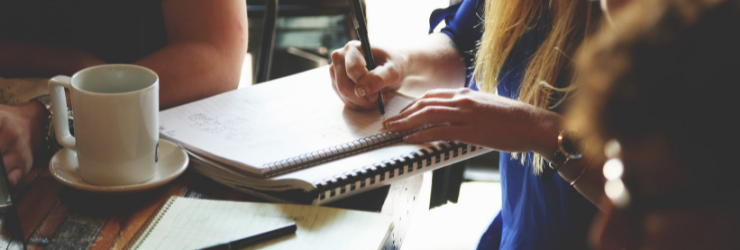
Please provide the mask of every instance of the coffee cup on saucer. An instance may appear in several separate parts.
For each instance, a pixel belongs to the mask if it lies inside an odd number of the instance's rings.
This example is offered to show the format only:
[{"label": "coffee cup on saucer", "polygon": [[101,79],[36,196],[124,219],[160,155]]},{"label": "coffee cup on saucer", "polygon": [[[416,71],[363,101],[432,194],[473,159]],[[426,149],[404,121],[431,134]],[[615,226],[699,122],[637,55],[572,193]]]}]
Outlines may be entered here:
[{"label": "coffee cup on saucer", "polygon": [[[112,64],[89,67],[76,73],[71,77],[65,76],[54,76],[49,82],[50,93],[52,104],[53,121],[58,142],[68,150],[75,151],[79,166],[79,175],[85,182],[100,186],[121,186],[139,184],[149,181],[155,174],[158,160],[159,124],[159,78],[154,71],[141,66],[124,64]],[[74,116],[74,137],[69,130],[68,115],[64,88],[69,89]]]}]

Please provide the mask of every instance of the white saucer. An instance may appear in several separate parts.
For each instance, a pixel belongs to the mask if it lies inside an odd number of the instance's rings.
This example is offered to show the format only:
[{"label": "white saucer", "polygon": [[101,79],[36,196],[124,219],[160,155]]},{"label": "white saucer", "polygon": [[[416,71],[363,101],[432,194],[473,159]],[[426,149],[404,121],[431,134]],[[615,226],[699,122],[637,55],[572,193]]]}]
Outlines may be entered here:
[{"label": "white saucer", "polygon": [[159,159],[154,177],[145,183],[121,186],[98,186],[87,183],[82,179],[78,173],[78,168],[77,153],[71,150],[63,149],[57,152],[52,158],[49,165],[50,172],[54,177],[63,184],[78,189],[92,192],[103,193],[111,193],[122,194],[139,192],[154,189],[168,183],[183,173],[186,169],[189,162],[189,158],[184,149],[173,143],[165,140],[159,139]]}]

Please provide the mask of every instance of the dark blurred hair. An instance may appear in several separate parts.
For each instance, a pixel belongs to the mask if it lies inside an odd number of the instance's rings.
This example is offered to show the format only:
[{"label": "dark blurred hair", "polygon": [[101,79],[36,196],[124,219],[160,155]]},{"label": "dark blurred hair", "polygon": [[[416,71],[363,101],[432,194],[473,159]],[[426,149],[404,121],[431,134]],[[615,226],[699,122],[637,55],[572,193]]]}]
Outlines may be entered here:
[{"label": "dark blurred hair", "polygon": [[635,0],[615,17],[615,27],[604,26],[598,34],[585,43],[578,57],[581,88],[569,112],[571,124],[594,136],[588,141],[592,149],[600,150],[605,141],[614,138],[626,145],[637,143],[647,135],[660,134],[667,139],[676,162],[693,172],[701,184],[719,188],[727,187],[740,177],[739,151],[740,109],[740,36],[740,1]]}]

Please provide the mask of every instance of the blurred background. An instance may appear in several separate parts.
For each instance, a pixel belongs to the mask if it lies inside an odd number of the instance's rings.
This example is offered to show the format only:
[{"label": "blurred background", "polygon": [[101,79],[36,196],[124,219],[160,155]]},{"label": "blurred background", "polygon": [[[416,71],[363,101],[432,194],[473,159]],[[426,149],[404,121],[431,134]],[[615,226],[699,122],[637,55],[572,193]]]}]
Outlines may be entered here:
[{"label": "blurred background", "polygon": [[[280,0],[277,8],[278,12],[275,24],[275,34],[271,67],[268,79],[274,79],[332,63],[329,54],[334,50],[344,46],[348,41],[357,39],[352,24],[352,17],[349,0]],[[371,44],[391,44],[418,40],[428,35],[429,15],[434,9],[447,7],[454,0],[365,0],[369,35]],[[249,34],[249,44],[248,55],[245,60],[240,87],[253,85],[258,60],[263,44],[266,4],[270,1],[260,0],[248,0]]]}]

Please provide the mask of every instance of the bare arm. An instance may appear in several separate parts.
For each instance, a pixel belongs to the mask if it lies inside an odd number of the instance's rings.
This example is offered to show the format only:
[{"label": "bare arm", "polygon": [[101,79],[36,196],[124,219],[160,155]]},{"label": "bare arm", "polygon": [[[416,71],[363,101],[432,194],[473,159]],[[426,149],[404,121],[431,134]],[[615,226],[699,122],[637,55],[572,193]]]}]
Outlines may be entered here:
[{"label": "bare arm", "polygon": [[[168,44],[163,48],[134,63],[153,69],[160,76],[160,107],[164,109],[213,95],[236,88],[240,78],[241,68],[247,49],[247,31],[246,2],[237,0],[200,1],[196,0],[165,0],[162,4],[168,39]],[[60,45],[0,40],[0,75],[4,77],[21,77],[36,76],[49,77],[59,74],[69,75],[87,67],[106,63],[87,51]]]},{"label": "bare arm", "polygon": [[[602,156],[598,156],[584,155],[583,158],[576,160],[570,160],[559,168],[558,172],[563,179],[568,182],[572,182],[575,180],[574,188],[582,194],[587,199],[597,206],[603,211],[607,203],[603,202],[605,197],[604,188],[606,180],[605,180],[602,169],[606,159]],[[558,149],[555,137],[543,137],[546,138],[551,138],[548,143],[544,139],[537,144],[542,146],[537,152],[547,159],[550,160]],[[558,136],[559,131],[564,129],[561,125],[553,128],[542,128],[550,132],[546,134]],[[558,115],[561,121],[563,116]]]},{"label": "bare arm", "polygon": [[[564,128],[564,117],[557,113],[494,94],[473,91],[464,88],[455,90],[445,89],[437,89],[431,90],[402,110],[399,115],[386,119],[383,126],[392,131],[408,131],[426,124],[443,124],[448,125],[420,131],[403,138],[406,143],[422,143],[442,140],[447,141],[459,141],[488,147],[508,152],[535,152],[550,160],[558,149],[557,137]],[[587,168],[574,187],[596,206],[603,206],[605,180],[601,169],[606,159],[586,156],[582,159],[570,161],[559,168],[559,173],[568,183],[574,180]]]},{"label": "bare arm", "polygon": [[[166,0],[162,3],[168,38],[168,45],[135,63],[153,69],[160,77],[161,88],[160,97],[161,108],[166,108],[236,88],[240,77],[241,67],[247,48],[247,23],[245,2],[238,0]],[[59,74],[70,75],[79,70],[90,66],[106,63],[88,52],[72,48],[54,45],[0,40],[0,74],[11,77],[34,76],[51,76]],[[23,172],[27,172],[33,161],[33,155],[43,151],[44,125],[46,121],[46,111],[38,102],[28,102],[13,107],[0,105],[0,138],[0,146],[13,186],[20,178]]]},{"label": "bare arm", "polygon": [[[583,158],[576,160],[570,160],[565,164],[559,167],[558,172],[563,179],[568,182],[572,182],[575,180],[574,188],[580,192],[584,197],[603,210],[606,203],[602,202],[605,197],[604,186],[606,181],[602,171],[606,159],[601,156],[584,155]],[[538,153],[550,161],[558,149],[557,141],[557,137],[561,131],[565,129],[563,116],[555,113],[538,109],[540,116],[532,130],[531,134],[536,136],[530,138],[531,145],[528,150]]]},{"label": "bare arm", "polygon": [[358,109],[376,109],[374,102],[380,89],[398,90],[411,95],[420,95],[427,90],[435,88],[458,88],[464,86],[465,78],[465,68],[461,57],[446,34],[434,34],[412,46],[404,48],[394,48],[381,45],[373,47],[373,55],[378,67],[372,71],[367,72],[363,54],[359,41],[352,41],[344,47],[333,52],[330,72],[335,90],[349,108]]},{"label": "bare arm", "polygon": [[429,89],[442,88],[457,88],[464,87],[467,72],[463,60],[451,38],[445,34],[441,33],[436,33],[429,36],[420,46],[416,46],[402,50],[402,52],[408,55],[409,61],[414,63],[409,63],[406,76],[404,80],[401,84],[401,91],[412,91],[417,97]]},{"label": "bare arm", "polygon": [[247,51],[248,31],[245,1],[235,0],[166,0],[162,3],[168,39],[168,45],[154,53],[134,63],[156,71],[160,78],[160,108],[164,109],[200,99],[234,89],[238,86],[243,61]]},{"label": "bare arm", "polygon": [[574,186],[580,193],[595,205],[599,207],[600,210],[604,211],[605,207],[605,197],[604,188],[606,181],[603,174],[603,166],[606,161],[603,157],[591,156],[585,156],[585,158],[575,161],[570,162],[560,168],[559,173],[564,180],[568,181],[572,181],[580,175],[583,170],[583,173]]}]

